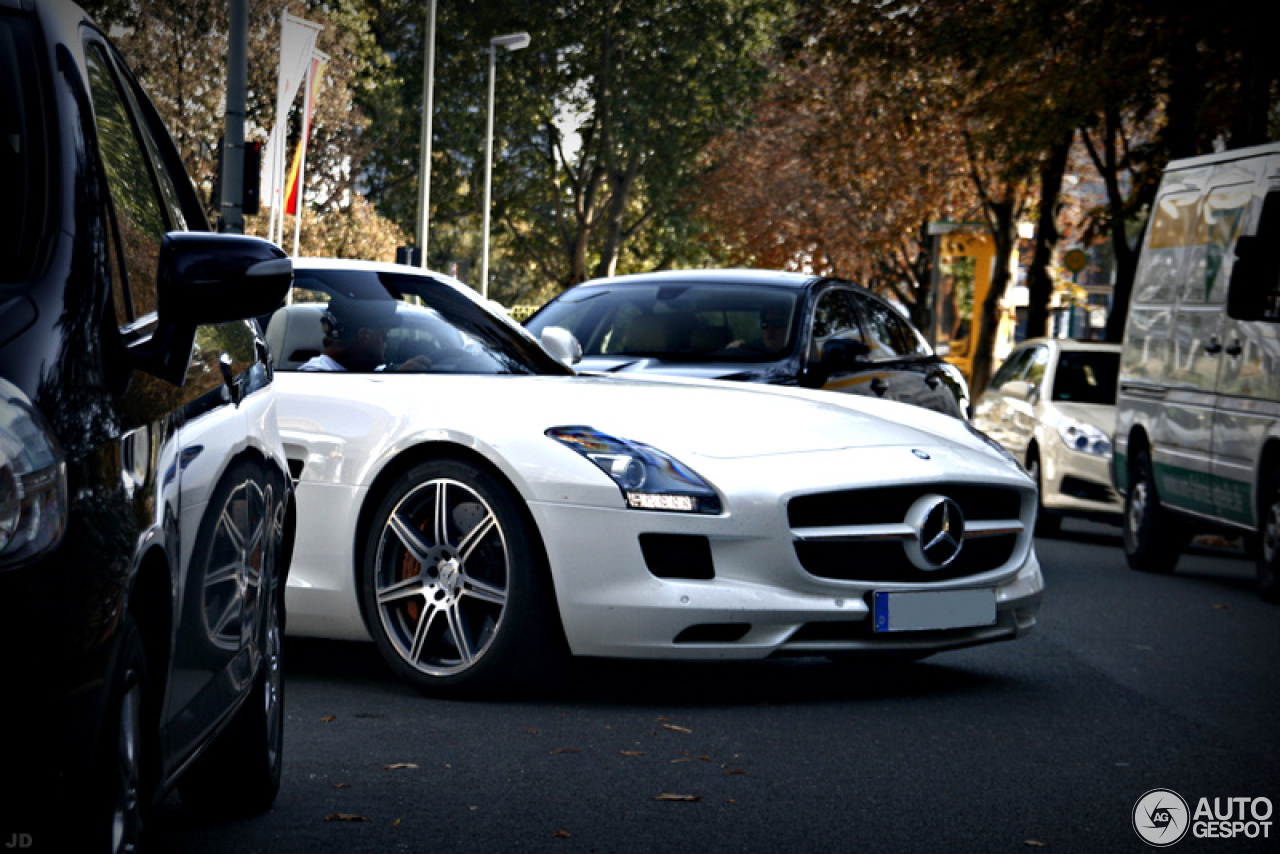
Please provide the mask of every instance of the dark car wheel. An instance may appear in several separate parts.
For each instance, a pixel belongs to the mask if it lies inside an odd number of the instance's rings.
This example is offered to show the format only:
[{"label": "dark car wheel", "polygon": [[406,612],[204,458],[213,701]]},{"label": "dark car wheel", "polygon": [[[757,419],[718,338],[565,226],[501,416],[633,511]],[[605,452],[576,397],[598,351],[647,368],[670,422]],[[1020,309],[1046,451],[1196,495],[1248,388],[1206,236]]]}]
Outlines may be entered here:
[{"label": "dark car wheel", "polygon": [[1125,502],[1123,540],[1126,558],[1131,568],[1138,571],[1165,574],[1174,570],[1182,549],[1190,539],[1190,532],[1179,529],[1171,515],[1159,502],[1150,455],[1146,448],[1139,448],[1132,456],[1128,489]]},{"label": "dark car wheel", "polygon": [[401,476],[381,500],[366,538],[361,588],[366,617],[380,651],[396,673],[425,692],[432,694],[474,695],[523,685],[540,675],[554,649],[553,597],[536,536],[504,484],[476,466],[457,460],[437,460],[419,464]]},{"label": "dark car wheel", "polygon": [[1043,500],[1044,488],[1041,465],[1038,450],[1033,447],[1029,453],[1026,466],[1027,472],[1037,485],[1037,511],[1035,535],[1042,537],[1057,537],[1061,530],[1061,515],[1047,509],[1044,505]]},{"label": "dark car wheel", "polygon": [[1266,480],[1261,505],[1260,528],[1256,555],[1257,567],[1257,589],[1262,598],[1269,602],[1280,602],[1280,469],[1275,469]]},{"label": "dark car wheel", "polygon": [[[99,768],[104,791],[109,793],[108,850],[115,854],[140,850],[145,816],[150,805],[152,779],[147,772],[148,750],[151,746],[147,737],[145,704],[148,687],[148,668],[141,636],[131,615],[126,613],[120,624],[120,654],[110,694],[108,741],[104,746]],[[85,829],[91,834],[98,832],[97,827]],[[93,848],[99,847],[101,842],[91,841]]]},{"label": "dark car wheel", "polygon": [[284,717],[283,652],[283,600],[280,588],[280,567],[285,507],[273,487],[264,493],[263,518],[242,552],[263,556],[259,574],[261,620],[260,635],[261,662],[250,692],[224,731],[205,750],[200,759],[183,775],[178,788],[185,806],[194,811],[216,811],[233,814],[251,814],[265,811],[273,804],[279,790],[282,771]]}]

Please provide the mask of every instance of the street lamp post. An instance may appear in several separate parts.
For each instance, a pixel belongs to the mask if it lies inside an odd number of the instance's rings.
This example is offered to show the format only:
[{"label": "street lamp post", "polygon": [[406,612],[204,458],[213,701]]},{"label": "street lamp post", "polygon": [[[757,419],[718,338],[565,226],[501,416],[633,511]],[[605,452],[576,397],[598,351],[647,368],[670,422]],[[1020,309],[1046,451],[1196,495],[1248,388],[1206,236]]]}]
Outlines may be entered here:
[{"label": "street lamp post", "polygon": [[423,111],[420,152],[420,177],[417,231],[417,245],[419,249],[419,266],[425,270],[428,266],[427,249],[429,229],[429,210],[432,138],[434,46],[434,35],[436,16],[436,0],[429,0],[426,21],[426,40],[424,58],[424,76]]},{"label": "street lamp post", "polygon": [[496,53],[498,46],[513,51],[525,48],[530,42],[529,33],[521,33],[493,37],[490,41],[485,156],[485,163],[481,265],[481,295],[487,298],[488,283],[492,156],[492,143],[494,116]]}]

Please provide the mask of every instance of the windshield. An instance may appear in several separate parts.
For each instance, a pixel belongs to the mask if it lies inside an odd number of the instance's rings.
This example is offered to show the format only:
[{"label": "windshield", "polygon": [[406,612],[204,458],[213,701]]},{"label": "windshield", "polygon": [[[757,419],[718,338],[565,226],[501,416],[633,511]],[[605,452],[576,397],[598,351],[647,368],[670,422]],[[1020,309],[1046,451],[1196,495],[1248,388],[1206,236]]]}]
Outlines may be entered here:
[{"label": "windshield", "polygon": [[1120,354],[1116,352],[1102,351],[1075,351],[1060,353],[1051,400],[1110,405],[1115,405]]},{"label": "windshield", "polygon": [[606,285],[571,290],[546,306],[525,324],[535,336],[551,325],[569,330],[582,344],[584,357],[650,357],[676,362],[752,362],[775,361],[787,357],[795,347],[799,291],[789,288],[735,284],[666,283],[659,285],[614,286]]},{"label": "windshield", "polygon": [[522,327],[497,314],[459,283],[442,276],[369,270],[296,269],[291,303],[271,314],[265,327],[277,369],[285,371],[413,372],[481,374],[570,374],[574,373],[548,354]]}]

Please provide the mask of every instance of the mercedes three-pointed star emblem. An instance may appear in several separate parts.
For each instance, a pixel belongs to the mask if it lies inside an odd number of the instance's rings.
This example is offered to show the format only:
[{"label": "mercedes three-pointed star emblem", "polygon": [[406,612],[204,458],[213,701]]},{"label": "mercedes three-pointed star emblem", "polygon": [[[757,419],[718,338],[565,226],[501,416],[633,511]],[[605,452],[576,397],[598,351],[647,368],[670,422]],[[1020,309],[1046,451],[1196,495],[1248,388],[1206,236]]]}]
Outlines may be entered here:
[{"label": "mercedes three-pointed star emblem", "polygon": [[916,568],[926,571],[934,571],[945,567],[954,561],[962,549],[965,529],[964,516],[958,504],[952,499],[936,494],[928,494],[916,500],[908,511],[905,521],[917,535],[905,543],[907,555]]}]

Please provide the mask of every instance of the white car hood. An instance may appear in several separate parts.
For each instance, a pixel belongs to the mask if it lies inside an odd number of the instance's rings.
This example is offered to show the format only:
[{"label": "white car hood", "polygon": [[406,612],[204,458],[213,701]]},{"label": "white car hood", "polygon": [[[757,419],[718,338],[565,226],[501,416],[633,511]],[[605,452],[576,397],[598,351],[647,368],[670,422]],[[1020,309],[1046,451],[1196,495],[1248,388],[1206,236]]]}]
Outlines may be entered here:
[{"label": "white car hood", "polygon": [[421,380],[442,392],[456,383],[467,390],[456,394],[431,394],[429,402],[408,391],[416,386],[413,376],[373,378],[372,383],[384,389],[376,395],[384,405],[394,396],[424,410],[415,420],[424,425],[446,421],[442,426],[488,436],[509,432],[518,426],[522,435],[540,434],[554,426],[588,426],[621,438],[642,442],[673,454],[690,453],[717,460],[837,450],[852,447],[958,445],[991,453],[959,420],[920,408],[859,397],[772,386],[679,379],[651,379],[608,377],[455,377],[435,375]]}]

